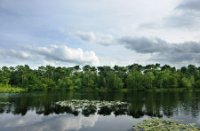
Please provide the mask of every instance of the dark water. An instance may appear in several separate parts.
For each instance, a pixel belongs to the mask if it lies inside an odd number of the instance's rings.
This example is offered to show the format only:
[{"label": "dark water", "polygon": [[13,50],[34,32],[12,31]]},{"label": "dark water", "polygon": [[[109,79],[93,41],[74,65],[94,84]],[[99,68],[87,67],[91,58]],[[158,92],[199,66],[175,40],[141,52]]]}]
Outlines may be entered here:
[{"label": "dark water", "polygon": [[[17,94],[0,94],[0,102],[9,102],[12,104],[0,104],[0,131],[103,131],[131,131],[133,125],[145,119],[152,117],[170,118],[175,120],[179,120],[185,123],[195,123],[200,127],[200,96],[198,92],[166,92],[160,93],[144,92],[122,93],[96,93],[98,92],[88,93],[69,92],[67,93],[39,93]],[[110,110],[105,110],[102,112],[97,112],[89,114],[79,113],[75,112],[71,110],[66,110],[60,109],[55,106],[55,102],[63,100],[70,100],[72,99],[102,100],[112,101],[113,100],[127,101],[130,104],[127,110],[116,111]]]}]

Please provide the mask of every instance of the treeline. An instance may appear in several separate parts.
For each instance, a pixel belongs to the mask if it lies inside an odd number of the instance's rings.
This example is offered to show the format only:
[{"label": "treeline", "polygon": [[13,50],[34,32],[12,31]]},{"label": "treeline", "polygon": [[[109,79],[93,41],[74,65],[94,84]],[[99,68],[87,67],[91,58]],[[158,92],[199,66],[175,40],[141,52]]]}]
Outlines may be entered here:
[{"label": "treeline", "polygon": [[143,66],[136,64],[126,66],[113,66],[115,67],[103,66],[95,67],[87,65],[80,68],[79,66],[69,67],[61,67],[45,66],[41,66],[37,69],[31,69],[28,65],[12,67],[7,67],[5,66],[0,69],[0,85],[8,85],[14,87],[20,87],[30,91],[35,90],[57,90],[80,89],[107,89],[111,90],[124,89],[138,90],[151,89],[158,89],[185,88],[189,89],[200,88],[200,68],[193,65],[191,65],[177,69],[168,65],[160,66],[160,64],[156,64]]}]

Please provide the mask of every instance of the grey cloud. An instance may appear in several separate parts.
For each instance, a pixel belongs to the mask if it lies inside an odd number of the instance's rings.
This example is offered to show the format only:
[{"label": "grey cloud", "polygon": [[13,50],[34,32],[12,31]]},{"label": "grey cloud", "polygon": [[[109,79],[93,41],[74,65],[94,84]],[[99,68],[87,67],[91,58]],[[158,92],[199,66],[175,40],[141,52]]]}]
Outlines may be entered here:
[{"label": "grey cloud", "polygon": [[177,8],[178,9],[182,9],[183,10],[188,9],[186,10],[200,11],[200,1],[198,0],[186,0],[180,4]]},{"label": "grey cloud", "polygon": [[152,22],[148,22],[140,24],[137,29],[139,30],[143,29],[161,29],[165,28],[170,29],[186,29],[192,31],[196,31],[194,30],[200,28],[200,15],[197,14],[193,12],[187,11],[182,11],[178,13],[174,13],[174,14],[164,18],[161,21],[157,22],[158,21]]},{"label": "grey cloud", "polygon": [[33,56],[29,53],[24,51],[11,49],[12,50],[2,50],[1,48],[0,53],[0,57],[5,59],[6,58],[13,58],[22,60],[26,60],[31,58]]},{"label": "grey cloud", "polygon": [[147,22],[143,23],[138,26],[138,29],[144,29],[151,28],[149,29],[166,28],[179,28],[193,30],[200,28],[200,1],[198,0],[183,0],[179,5],[177,5],[176,9],[175,7],[172,14],[164,18],[160,21],[155,21]]},{"label": "grey cloud", "polygon": [[147,54],[152,54],[152,59],[158,61],[168,62],[172,63],[176,62],[177,63],[182,62],[186,62],[190,63],[191,62],[200,63],[200,59],[199,61],[200,55],[200,42],[192,42],[194,41],[179,43],[173,43],[167,42],[163,40],[156,38],[152,39],[143,37],[142,38],[132,37],[134,38],[127,37],[123,37],[118,40],[120,45],[121,44],[124,45],[127,49],[132,50],[138,53]]},{"label": "grey cloud", "polygon": [[135,37],[131,38],[133,37],[124,37],[120,39],[119,38],[119,43],[125,44],[126,48],[134,50],[141,53],[149,53],[160,52],[164,50],[169,48],[165,41],[162,40],[158,38],[154,39],[151,39],[153,40],[143,37],[139,38]]},{"label": "grey cloud", "polygon": [[176,51],[183,52],[196,53],[200,53],[200,42],[196,42],[190,41],[191,42],[186,42],[178,44],[177,47],[178,48],[180,49]]},{"label": "grey cloud", "polygon": [[75,35],[82,40],[85,41],[91,42],[96,40],[96,37],[94,33],[92,32],[79,32],[81,31],[77,32],[76,31]]},{"label": "grey cloud", "polygon": [[187,29],[194,28],[199,28],[200,26],[199,21],[200,23],[200,1],[198,0],[184,0],[175,8],[174,13],[174,14],[170,16],[165,19],[164,20],[164,26],[172,27],[176,27],[189,28]]},{"label": "grey cloud", "polygon": [[15,17],[19,17],[20,15],[4,7],[3,8],[0,4],[0,16],[3,17],[12,17],[10,16]]},{"label": "grey cloud", "polygon": [[77,37],[82,40],[87,42],[92,43],[99,44],[105,46],[110,45],[114,43],[114,39],[112,35],[99,33],[89,32],[82,32],[80,31],[75,33],[76,37]]},{"label": "grey cloud", "polygon": [[[110,43],[103,46],[116,45],[121,45],[130,50],[134,51],[138,53],[145,54],[151,54],[151,60],[158,62],[162,61],[164,63],[180,63],[184,62],[189,63],[191,62],[196,63],[200,63],[199,56],[200,58],[200,42],[188,41],[189,42],[177,43],[171,43],[166,41],[159,38],[136,37],[131,37],[123,36],[125,37],[115,38],[117,37],[112,37],[112,40],[107,43]],[[93,34],[92,36],[91,34],[86,32],[86,33],[82,33],[82,35],[84,34],[84,39],[82,38],[83,41],[90,42],[99,44],[103,45],[97,40],[103,38],[99,36],[94,33]],[[85,38],[86,36],[90,38]],[[92,41],[89,40],[93,39],[92,40]]]},{"label": "grey cloud", "polygon": [[194,13],[190,12],[181,12],[183,13],[167,17],[164,21],[163,25],[164,27],[168,26],[166,27],[179,28],[185,28],[190,29],[199,28],[199,23],[200,19],[198,15],[197,17]]}]

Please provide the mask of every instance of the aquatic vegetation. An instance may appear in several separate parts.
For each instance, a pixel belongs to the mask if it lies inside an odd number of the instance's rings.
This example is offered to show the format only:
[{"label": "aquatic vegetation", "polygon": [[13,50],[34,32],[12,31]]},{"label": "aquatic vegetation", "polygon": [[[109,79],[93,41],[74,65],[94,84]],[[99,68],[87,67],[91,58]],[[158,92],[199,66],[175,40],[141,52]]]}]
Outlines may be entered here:
[{"label": "aquatic vegetation", "polygon": [[89,116],[90,114],[94,114],[96,112],[97,108],[93,105],[90,105],[86,107],[82,110],[82,114],[86,115],[84,116]]},{"label": "aquatic vegetation", "polygon": [[1,102],[0,100],[0,105],[8,105],[12,103],[9,102]]},{"label": "aquatic vegetation", "polygon": [[[102,115],[108,115],[112,113],[110,112],[123,111],[127,111],[128,107],[128,103],[127,102],[115,101],[105,101],[91,100],[93,101],[85,100],[65,100],[67,101],[62,101],[56,102],[56,106],[60,106],[59,107],[68,109],[69,108],[73,111],[83,112],[82,113],[83,115],[88,116],[91,114],[95,114],[93,113],[97,112]],[[123,114],[125,113],[120,113]]]},{"label": "aquatic vegetation", "polygon": [[193,124],[182,124],[175,121],[170,120],[166,120],[155,118],[151,118],[153,119],[149,119],[142,121],[144,122],[137,124],[138,125],[134,126],[134,130],[139,131],[200,131],[200,128],[197,127]]},{"label": "aquatic vegetation", "polygon": [[105,101],[91,100],[92,101],[86,100],[67,100],[65,101],[60,101],[56,102],[56,105],[59,105],[64,107],[69,106],[73,106],[75,108],[81,108],[91,106],[102,107],[106,106],[108,107],[112,107],[116,106],[117,107],[121,107],[125,105],[129,105],[128,104],[127,102],[115,101]]}]

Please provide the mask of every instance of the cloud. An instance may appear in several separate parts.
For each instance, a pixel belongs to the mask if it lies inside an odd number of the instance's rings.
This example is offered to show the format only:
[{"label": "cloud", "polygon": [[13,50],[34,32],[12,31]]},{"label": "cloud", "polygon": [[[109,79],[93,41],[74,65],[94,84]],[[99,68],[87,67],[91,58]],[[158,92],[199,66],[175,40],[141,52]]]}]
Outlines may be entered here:
[{"label": "cloud", "polygon": [[174,12],[174,14],[164,19],[163,25],[160,25],[166,27],[166,26],[169,27],[178,28],[182,28],[191,29],[189,30],[196,28],[196,29],[200,27],[200,23],[199,25],[200,19],[200,13],[195,11],[191,11],[185,10],[178,8],[177,9],[179,10],[175,10],[178,12]]},{"label": "cloud", "polygon": [[59,62],[66,63],[70,63],[83,65],[84,64],[99,64],[99,60],[94,51],[84,51],[80,48],[71,48],[65,45],[49,45],[51,46],[34,47],[36,46],[24,47],[19,50],[19,49],[14,50],[14,49],[9,50],[3,49],[5,50],[0,50],[0,56],[2,59],[6,57],[13,59],[23,60],[30,61],[34,59],[37,59],[41,61],[57,62],[58,64]]},{"label": "cloud", "polygon": [[92,32],[80,32],[80,31],[76,33],[76,36],[82,40],[85,41],[91,42],[96,40],[96,35]]},{"label": "cloud", "polygon": [[200,11],[200,1],[198,0],[185,0],[176,8],[179,9],[184,10],[187,9],[185,10],[196,11]]},{"label": "cloud", "polygon": [[118,42],[123,44],[128,49],[134,50],[140,53],[148,53],[161,52],[168,48],[169,48],[165,41],[162,40],[158,38],[153,39],[149,39],[144,37],[136,38],[138,37],[123,37],[119,39]]},{"label": "cloud", "polygon": [[[98,44],[106,46],[106,47],[111,46],[114,48],[119,46],[123,46],[127,49],[135,52],[142,55],[146,55],[147,59],[144,60],[155,62],[167,63],[172,64],[182,64],[196,63],[200,64],[200,59],[199,61],[200,53],[200,42],[191,41],[179,42],[174,43],[172,42],[168,42],[162,39],[154,37],[135,37],[127,36],[117,37],[113,37],[111,38],[113,39],[108,42],[110,44],[104,44],[100,43],[98,39],[102,39],[99,34],[101,33],[85,32],[79,32],[77,36],[84,41]],[[136,60],[137,58],[133,59]]]},{"label": "cloud", "polygon": [[99,33],[89,32],[85,32],[79,31],[75,33],[76,37],[77,37],[82,40],[86,42],[98,44],[105,46],[112,44],[113,44],[113,41],[114,39],[112,35]]},{"label": "cloud", "polygon": [[50,45],[52,46],[44,47],[36,47],[29,48],[30,51],[34,53],[44,57],[45,59],[50,60],[65,62],[69,63],[84,64],[98,64],[99,62],[99,60],[95,53],[96,52],[90,51],[84,51],[80,48],[74,49],[75,48],[71,48],[65,45]]},{"label": "cloud", "polygon": [[[88,0],[84,1],[80,0],[75,1],[65,0],[28,0],[30,1],[24,0],[0,0],[0,48],[1,64],[12,65],[12,61],[15,65],[25,63],[31,65],[51,64],[56,63],[64,65],[67,63],[83,64],[84,63],[98,63],[98,58],[102,58],[101,63],[109,62],[118,64],[123,63],[128,64],[134,62],[138,62],[139,59],[146,62],[150,54],[158,61],[158,56],[155,55],[166,49],[170,50],[171,46],[165,43],[162,39],[173,42],[178,41],[195,40],[199,40],[200,32],[199,34],[200,23],[199,0],[167,0],[163,1],[153,0],[148,1],[146,0],[127,0],[125,3],[124,0],[110,0],[109,2],[105,0],[100,1],[94,0]],[[127,48],[123,48],[120,45],[123,40],[117,36],[132,36],[159,37],[154,39],[142,38],[130,38],[128,39],[123,37],[127,43],[137,39],[134,43],[140,41],[142,42],[133,48],[132,46],[121,44]],[[189,54],[185,56],[180,54],[179,59],[194,59],[198,57],[193,54]],[[29,45],[33,45],[33,47],[19,50],[17,46],[26,46]],[[69,43],[66,49],[62,47],[57,43]],[[167,57],[170,58],[171,54],[165,54],[165,58],[160,59],[164,61]],[[66,52],[72,51],[75,55],[66,54]],[[149,44],[144,48],[143,42],[145,42]],[[136,54],[133,50],[137,49],[140,53]],[[75,34],[76,38],[70,34],[72,31]],[[105,60],[105,56],[109,58],[109,60]],[[57,47],[50,44],[55,43]],[[148,4],[148,8],[144,8]],[[105,5],[105,2],[110,3]],[[159,46],[159,51],[156,47]],[[7,47],[7,50],[2,49]],[[141,59],[140,54],[143,54]],[[126,56],[126,61],[123,57]],[[98,57],[94,54],[97,53]]]},{"label": "cloud", "polygon": [[138,53],[145,54],[152,54],[152,55],[151,59],[154,60],[158,61],[174,63],[174,62],[178,63],[182,62],[182,63],[186,62],[189,63],[191,62],[200,63],[199,56],[200,58],[200,42],[195,42],[191,41],[180,43],[173,43],[167,42],[161,39],[157,38],[153,38],[137,37],[123,37],[118,40],[120,45],[121,44],[124,45],[127,49],[132,50]]},{"label": "cloud", "polygon": [[167,21],[166,23],[167,25],[171,25],[173,27],[179,27],[196,29],[200,27],[199,21],[200,23],[200,1],[198,0],[183,0],[183,2],[182,2],[175,8],[174,15],[170,16]]},{"label": "cloud", "polygon": [[176,28],[191,30],[195,31],[194,29],[200,28],[200,1],[198,0],[183,0],[177,4],[175,8],[171,11],[171,13],[164,17],[160,20],[145,22],[143,23],[138,26],[138,29],[178,29]]},{"label": "cloud", "polygon": [[172,15],[165,19],[166,21],[166,23],[165,24],[172,27],[178,27],[192,29],[196,28],[195,29],[199,28],[200,24],[199,25],[200,19],[200,1],[198,0],[183,0],[175,9]]},{"label": "cloud", "polygon": [[[200,42],[189,41],[176,43],[168,42],[159,38],[147,37],[132,37],[126,36],[118,37],[113,37],[111,38],[113,39],[108,42],[110,44],[104,44],[100,43],[98,39],[102,39],[101,35],[97,35],[101,33],[85,32],[78,32],[80,33],[75,35],[77,36],[84,41],[98,44],[106,46],[111,46],[115,48],[117,46],[123,46],[127,49],[135,52],[141,54],[141,55],[146,54],[148,55],[148,60],[157,62],[168,63],[172,64],[177,63],[187,64],[191,62],[196,63],[200,63],[199,56],[200,58]],[[150,53],[150,58],[149,56]]]},{"label": "cloud", "polygon": [[0,50],[0,57],[5,58],[9,58],[24,59],[29,59],[33,56],[32,55],[24,51],[11,49],[9,50]]}]

